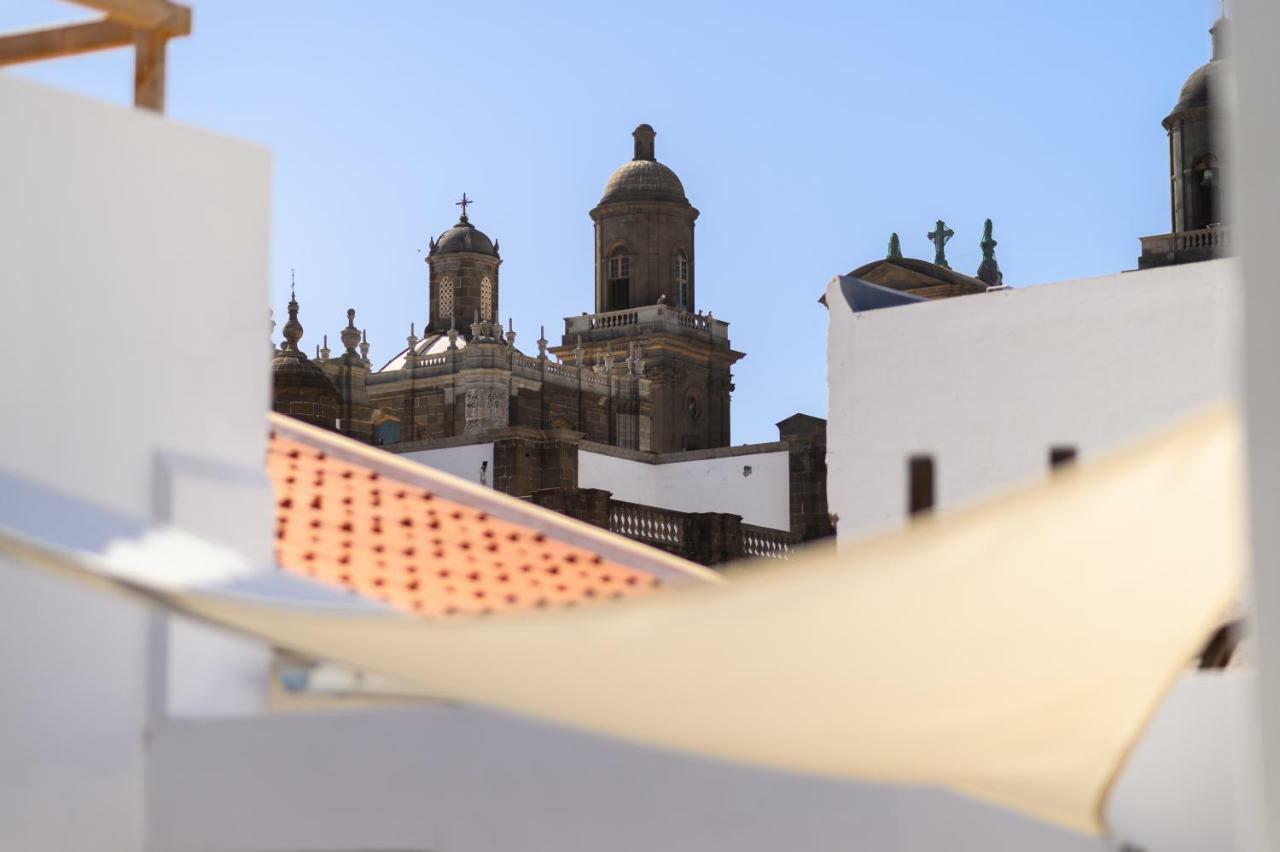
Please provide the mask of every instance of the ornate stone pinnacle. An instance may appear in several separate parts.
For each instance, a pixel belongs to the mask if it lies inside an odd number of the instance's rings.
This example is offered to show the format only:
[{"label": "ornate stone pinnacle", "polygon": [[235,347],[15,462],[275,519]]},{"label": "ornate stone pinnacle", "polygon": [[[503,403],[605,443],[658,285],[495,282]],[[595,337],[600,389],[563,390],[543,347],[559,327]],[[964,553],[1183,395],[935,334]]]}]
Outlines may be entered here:
[{"label": "ornate stone pinnacle", "polygon": [[283,326],[283,333],[284,341],[281,351],[299,351],[298,343],[303,335],[303,327],[298,319],[299,305],[291,291],[291,299],[288,305],[289,318]]},{"label": "ornate stone pinnacle", "polygon": [[994,253],[997,244],[992,235],[992,220],[988,218],[984,223],[982,239],[979,244],[982,251],[983,258],[976,273],[976,277],[993,287],[1002,286],[1002,273],[999,268]]},{"label": "ornate stone pinnacle", "polygon": [[346,350],[346,354],[356,355],[356,350],[355,348],[362,338],[360,332],[354,325],[355,309],[347,309],[348,325],[340,332],[340,338]]}]

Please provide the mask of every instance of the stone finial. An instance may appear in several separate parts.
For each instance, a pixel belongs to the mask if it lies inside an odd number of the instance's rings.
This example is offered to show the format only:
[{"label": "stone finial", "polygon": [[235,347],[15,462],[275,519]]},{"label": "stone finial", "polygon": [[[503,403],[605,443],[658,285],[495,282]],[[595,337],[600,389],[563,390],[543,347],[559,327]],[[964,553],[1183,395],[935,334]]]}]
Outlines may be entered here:
[{"label": "stone finial", "polygon": [[405,366],[410,368],[418,366],[419,357],[417,351],[418,339],[415,332],[415,325],[411,322],[410,334],[405,338],[408,344],[405,362]]},{"label": "stone finial", "polygon": [[269,332],[269,343],[273,356],[278,350],[277,346],[274,341],[274,335],[277,324],[274,318],[274,309],[270,308],[268,312],[269,316],[270,331]]},{"label": "stone finial", "polygon": [[950,268],[945,255],[945,246],[949,239],[954,236],[954,231],[946,227],[945,221],[940,219],[936,221],[935,229],[925,236],[935,245],[935,255],[934,264],[946,268]]},{"label": "stone finial", "polygon": [[367,329],[361,329],[361,341],[359,346],[361,358],[367,363],[369,362],[368,355],[370,346],[367,340]]},{"label": "stone finial", "polygon": [[548,341],[545,337],[545,326],[540,326],[540,336],[537,342],[538,348],[538,356],[539,360],[547,360],[547,349]]},{"label": "stone finial", "polygon": [[512,348],[514,348],[514,342],[517,336],[514,330],[513,321],[509,316],[508,325],[508,330],[505,337],[507,345]]},{"label": "stone finial", "polygon": [[282,346],[282,351],[299,351],[298,343],[303,335],[303,327],[298,319],[299,305],[292,291],[291,286],[291,297],[288,307],[289,318],[283,326],[283,332],[284,342]]},{"label": "stone finial", "polygon": [[575,365],[580,368],[583,366],[583,360],[584,350],[582,346],[581,336],[577,335],[574,352],[575,358]]},{"label": "stone finial", "polygon": [[340,332],[340,338],[346,350],[346,354],[356,355],[356,347],[361,338],[360,331],[354,325],[355,309],[347,309],[348,325]]},{"label": "stone finial", "polygon": [[1002,273],[999,268],[994,253],[997,244],[992,235],[992,220],[987,218],[984,223],[982,239],[979,244],[982,252],[982,260],[976,273],[976,277],[992,287],[1002,286]]},{"label": "stone finial", "polygon": [[886,259],[901,259],[903,256],[901,250],[899,236],[895,231],[889,239]]},{"label": "stone finial", "polygon": [[1229,45],[1229,34],[1230,28],[1224,4],[1221,15],[1210,30],[1212,41],[1212,60],[1220,60],[1227,58]]},{"label": "stone finial", "polygon": [[327,333],[322,337],[323,343],[319,351],[320,353],[320,360],[322,364],[328,361],[331,353],[327,343]]},{"label": "stone finial", "polygon": [[656,132],[649,124],[639,124],[633,132],[634,144],[634,160],[655,160],[655,143]]}]

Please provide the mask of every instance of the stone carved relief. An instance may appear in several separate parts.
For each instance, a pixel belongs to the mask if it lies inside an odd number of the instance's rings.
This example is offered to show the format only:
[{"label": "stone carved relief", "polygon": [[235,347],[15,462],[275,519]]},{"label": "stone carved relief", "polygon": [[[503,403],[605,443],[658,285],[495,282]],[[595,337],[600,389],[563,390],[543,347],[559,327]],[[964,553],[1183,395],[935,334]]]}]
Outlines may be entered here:
[{"label": "stone carved relief", "polygon": [[506,389],[493,387],[468,388],[465,394],[464,413],[465,419],[464,432],[468,434],[478,433],[508,425],[509,403]]}]

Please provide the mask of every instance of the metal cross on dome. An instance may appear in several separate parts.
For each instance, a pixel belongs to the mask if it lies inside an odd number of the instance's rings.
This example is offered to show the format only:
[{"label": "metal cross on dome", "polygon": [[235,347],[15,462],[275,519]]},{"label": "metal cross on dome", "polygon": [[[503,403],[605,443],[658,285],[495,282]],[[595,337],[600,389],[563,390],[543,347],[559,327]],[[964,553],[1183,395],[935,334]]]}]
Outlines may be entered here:
[{"label": "metal cross on dome", "polygon": [[461,218],[463,221],[467,221],[467,206],[474,203],[474,201],[468,198],[465,192],[464,192],[460,201],[455,203],[455,206],[460,206],[462,209]]},{"label": "metal cross on dome", "polygon": [[934,231],[930,232],[925,236],[935,245],[935,264],[943,267],[950,268],[945,257],[945,244],[954,235],[954,231],[946,227],[945,222],[939,218],[936,223]]}]

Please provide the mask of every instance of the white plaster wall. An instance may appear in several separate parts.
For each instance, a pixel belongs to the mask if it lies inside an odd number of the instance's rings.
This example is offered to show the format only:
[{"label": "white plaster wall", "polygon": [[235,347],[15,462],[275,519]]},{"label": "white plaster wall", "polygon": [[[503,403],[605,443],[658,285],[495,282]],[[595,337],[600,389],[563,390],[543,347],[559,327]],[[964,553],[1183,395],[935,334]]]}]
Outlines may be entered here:
[{"label": "white plaster wall", "polygon": [[[609,490],[615,499],[686,512],[719,512],[739,514],[746,523],[781,530],[790,529],[789,456],[784,450],[699,460],[654,464],[578,450],[579,487]],[[743,474],[746,466],[751,468],[750,476]]]},{"label": "white plaster wall", "polygon": [[[264,151],[170,123],[156,116],[94,103],[0,74],[0,278],[6,306],[6,350],[21,368],[7,372],[0,446],[0,524],[43,524],[42,535],[55,541],[84,543],[91,515],[32,510],[37,498],[100,507],[123,517],[96,531],[105,535],[134,519],[167,518],[188,528],[220,531],[260,559],[270,552],[270,499],[262,472],[268,387],[266,333],[269,159]],[[28,852],[145,849],[144,750],[150,714],[165,707],[162,627],[146,609],[11,564],[0,568],[0,834],[0,847]],[[195,496],[205,475],[196,469],[177,475],[159,462],[163,454],[177,450],[242,483],[236,504],[222,500],[214,518]]]},{"label": "white plaster wall", "polygon": [[481,465],[485,465],[484,483],[492,488],[494,469],[494,452],[492,443],[475,444],[403,453],[405,458],[460,477],[474,483],[481,483]]},{"label": "white plaster wall", "polygon": [[838,279],[829,284],[828,380],[829,384],[828,496],[842,538],[902,522],[907,507],[907,458],[916,452],[934,455],[938,506],[945,509],[989,492],[1046,475],[1051,445],[1076,445],[1082,460],[1139,438],[1209,404],[1232,397],[1237,291],[1234,261],[1220,260],[1017,289],[854,314],[840,294]]},{"label": "white plaster wall", "polygon": [[260,852],[267,849],[324,852],[382,849],[463,852],[703,852],[707,850],[817,852],[848,849],[905,852],[1032,850],[1039,852],[1104,852],[1104,844],[937,791],[892,789],[761,771],[634,746],[469,707],[438,705],[406,709],[252,719],[179,722],[156,736],[151,781],[156,809],[155,847],[170,852]]}]

